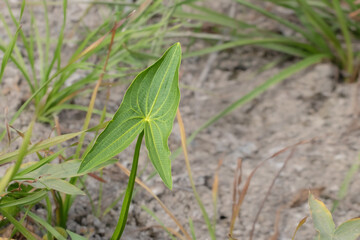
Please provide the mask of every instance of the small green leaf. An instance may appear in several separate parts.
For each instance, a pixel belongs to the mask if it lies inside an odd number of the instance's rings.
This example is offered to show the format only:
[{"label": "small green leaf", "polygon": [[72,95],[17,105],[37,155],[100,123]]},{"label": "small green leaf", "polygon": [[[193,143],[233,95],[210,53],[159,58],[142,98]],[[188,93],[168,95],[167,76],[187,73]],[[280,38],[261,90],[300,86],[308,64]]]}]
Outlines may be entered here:
[{"label": "small green leaf", "polygon": [[85,195],[85,193],[75,186],[64,180],[60,179],[42,179],[32,183],[30,183],[28,184],[36,188],[41,188],[52,189],[71,195]]},{"label": "small green leaf", "polygon": [[9,207],[18,206],[29,205],[33,203],[37,203],[41,201],[47,194],[47,192],[43,190],[37,192],[29,194],[28,196],[18,199],[13,199],[10,201],[3,201],[4,197],[0,203],[0,208],[5,208]]},{"label": "small green leaf", "polygon": [[114,117],[102,133],[101,133],[93,147],[84,158],[79,170],[80,173],[92,170],[105,161],[119,153],[129,146],[132,141],[144,130],[145,132],[145,141],[149,156],[155,168],[164,182],[170,189],[172,188],[170,152],[167,141],[172,129],[173,123],[180,99],[180,93],[178,85],[178,73],[181,60],[181,48],[179,43],[176,43],[166,51],[164,55],[155,63],[137,76],[128,89],[120,106]]},{"label": "small green leaf", "polygon": [[18,231],[22,233],[25,238],[29,240],[36,240],[36,238],[19,222],[9,213],[3,208],[0,208],[0,213],[12,223]]},{"label": "small green leaf", "polygon": [[296,240],[295,239],[296,234],[303,224],[305,224],[306,221],[308,217],[306,217],[301,220],[300,221],[297,226],[292,238],[292,240]]},{"label": "small green leaf", "polygon": [[[48,139],[44,140],[33,145],[30,145],[27,151],[27,154],[35,153],[36,152],[56,145],[71,139],[79,135],[85,131],[79,131],[81,132],[72,133],[58,136]],[[0,155],[0,165],[10,162],[18,157],[20,150],[17,150],[6,154]]]},{"label": "small green leaf", "polygon": [[331,240],[335,231],[335,225],[333,221],[332,215],[323,202],[317,199],[311,194],[309,194],[309,204],[311,213],[315,228],[319,233],[320,235],[319,239],[322,240]]},{"label": "small green leaf", "polygon": [[334,240],[356,240],[360,235],[360,218],[356,218],[345,222],[340,225],[336,230],[334,234]]},{"label": "small green leaf", "polygon": [[14,36],[8,45],[4,54],[1,65],[0,72],[0,83],[2,82],[2,78],[5,70],[5,68],[11,55],[17,40],[18,35],[21,30],[21,26],[20,28],[19,26]]},{"label": "small green leaf", "polygon": [[33,219],[33,220],[41,225],[57,239],[60,240],[66,240],[66,237],[63,236],[64,232],[65,232],[66,235],[66,232],[61,230],[60,231],[59,233],[58,229],[60,228],[55,227],[55,228],[50,225],[50,224],[40,217],[30,211],[28,213],[29,217]]},{"label": "small green leaf", "polygon": [[86,240],[88,239],[75,233],[68,230],[66,230],[72,240]]}]

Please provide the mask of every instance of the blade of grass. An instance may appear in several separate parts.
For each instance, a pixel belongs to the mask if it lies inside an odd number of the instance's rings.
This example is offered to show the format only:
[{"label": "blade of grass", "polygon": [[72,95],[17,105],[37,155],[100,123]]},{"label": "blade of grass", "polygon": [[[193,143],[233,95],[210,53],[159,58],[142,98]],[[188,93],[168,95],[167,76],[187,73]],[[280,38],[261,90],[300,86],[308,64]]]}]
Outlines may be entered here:
[{"label": "blade of grass", "polygon": [[[72,104],[62,104],[57,106],[56,106],[52,108],[47,112],[50,113],[54,113],[59,112],[63,110],[78,110],[87,112],[88,111],[88,107]],[[101,110],[97,109],[93,109],[93,113],[100,116],[103,114]],[[113,117],[113,114],[109,113],[106,113],[106,117],[111,118]]]},{"label": "blade of grass", "polygon": [[283,25],[299,33],[305,37],[305,38],[309,38],[311,39],[307,32],[302,28],[299,26],[288,21],[284,18],[278,16],[274,14],[269,11],[264,9],[249,2],[244,0],[237,0],[235,1],[242,5],[254,10],[269,18],[274,20]]},{"label": "blade of grass", "polygon": [[[82,131],[80,132],[72,133],[59,136],[41,141],[28,147],[27,154],[29,154],[34,153],[58,144],[64,142],[73,138],[84,132]],[[1,155],[0,156],[0,165],[10,162],[20,155],[20,150],[16,150],[16,151],[9,153]]]},{"label": "blade of grass", "polygon": [[[10,54],[9,59],[13,62],[23,75],[30,88],[31,92],[33,92],[35,91],[29,75],[28,76],[27,70],[17,59]],[[0,45],[0,50],[4,52],[4,55],[8,48],[2,45]],[[0,77],[0,81],[1,83],[1,79]]]},{"label": "blade of grass", "polygon": [[35,193],[32,193],[25,197],[8,202],[0,204],[0,208],[5,208],[15,206],[19,206],[28,205],[39,202],[44,198],[47,196],[47,191],[43,190],[41,190]]},{"label": "blade of grass", "polygon": [[347,194],[350,184],[354,176],[358,171],[360,167],[360,154],[357,159],[352,165],[351,167],[346,174],[344,179],[340,187],[339,191],[337,195],[337,199],[335,201],[334,199],[333,205],[331,211],[333,213],[335,211],[339,204],[341,200],[343,200]]},{"label": "blade of grass", "polygon": [[51,71],[56,61],[58,62],[58,67],[57,71],[61,70],[60,69],[61,59],[61,50],[64,36],[64,32],[66,24],[67,14],[67,0],[63,0],[63,19],[62,24],[58,38],[57,44],[55,50],[54,55],[51,61],[49,66],[46,71],[45,76],[42,83],[46,82],[49,78]]},{"label": "blade of grass", "polygon": [[29,126],[29,127],[26,133],[22,144],[19,150],[19,153],[16,161],[13,167],[11,167],[4,177],[0,180],[0,195],[2,195],[6,188],[18,171],[19,170],[23,160],[26,155],[28,151],[28,147],[30,143],[30,138],[32,133],[33,127],[35,123],[35,119],[33,119]]},{"label": "blade of grass", "polygon": [[156,215],[156,214],[144,205],[143,205],[140,207],[156,220],[156,222],[158,222],[163,229],[167,232],[169,236],[172,240],[176,240],[176,237],[175,239],[174,235],[178,237],[180,239],[185,239],[184,237],[177,232],[175,230],[175,232],[168,229],[165,225]]},{"label": "blade of grass", "polygon": [[272,44],[276,43],[281,44],[293,44],[294,46],[298,45],[299,47],[304,46],[304,45],[298,42],[294,42],[293,40],[287,38],[281,37],[277,37],[279,38],[270,38],[244,39],[238,40],[222,44],[196,51],[188,52],[184,54],[184,58],[188,58],[202,55],[231,48],[236,47],[248,45],[257,45],[261,46],[264,44]]},{"label": "blade of grass", "polygon": [[[97,83],[93,91],[89,105],[87,113],[84,124],[83,125],[83,129],[87,129],[91,118],[97,95],[98,90],[102,82],[104,74],[105,74],[110,55],[114,41],[116,31],[131,15],[128,16],[128,17],[115,24],[115,25],[111,31],[111,39],[107,53],[106,59],[103,67],[103,71],[100,75]],[[80,152],[82,148],[83,142],[86,134],[82,134],[80,137],[78,146],[76,150],[75,157],[79,157],[80,156]],[[86,51],[87,50],[83,51],[86,52]],[[106,36],[105,34],[104,37]]]},{"label": "blade of grass", "polygon": [[53,154],[49,156],[44,158],[28,167],[27,167],[23,170],[17,173],[16,176],[22,176],[26,174],[39,168],[45,164],[50,162],[56,158],[61,154],[63,153],[65,149],[62,149],[56,153]]},{"label": "blade of grass", "polygon": [[5,70],[5,68],[9,60],[15,45],[17,40],[18,35],[21,30],[21,26],[19,26],[15,34],[12,39],[9,43],[7,47],[3,57],[0,70],[0,83],[2,82],[2,78]]},{"label": "blade of grass", "polygon": [[197,239],[195,233],[195,231],[192,219],[190,217],[189,219],[189,223],[190,231],[192,238],[192,240],[196,240]]},{"label": "blade of grass", "polygon": [[[102,42],[106,38],[107,34],[111,32],[111,40],[109,45],[105,62],[103,66],[103,70],[99,77],[99,78],[93,91],[89,105],[84,124],[83,125],[83,129],[87,129],[90,122],[98,91],[99,88],[102,82],[103,77],[106,71],[107,66],[115,36],[116,30],[124,24],[125,22],[131,15],[128,15],[127,18],[123,19],[114,25],[111,31],[106,34],[96,42],[92,44],[81,53],[78,55],[81,57],[85,55],[89,51],[90,51]],[[71,204],[73,200],[73,196],[67,194],[64,201],[64,211],[63,215],[67,217],[67,214],[70,209]],[[84,134],[80,135],[79,143],[76,150],[75,158],[79,158],[85,136],[85,132]],[[69,179],[71,184],[75,184],[77,180],[77,177]],[[121,234],[124,229],[116,229],[116,234]],[[79,58],[76,58],[71,61],[75,61]],[[114,231],[113,237],[116,236]]]},{"label": "blade of grass", "polygon": [[192,175],[191,168],[187,152],[187,147],[186,136],[183,122],[181,116],[180,112],[181,111],[177,110],[177,119],[179,124],[180,130],[182,147],[184,154],[185,161],[186,167],[188,173],[189,179],[194,195],[199,206],[201,210],[203,217],[208,229],[210,236],[211,240],[216,240],[215,230],[212,225],[208,215],[203,204],[199,195],[196,189]]},{"label": "blade of grass", "polygon": [[0,209],[1,214],[5,217],[14,225],[17,230],[21,232],[24,237],[29,240],[37,240],[32,234],[31,232],[30,232],[20,223],[9,213],[5,210],[5,209],[1,208]]},{"label": "blade of grass", "polygon": [[332,1],[333,5],[333,8],[335,11],[336,16],[345,41],[346,47],[346,56],[347,60],[346,61],[346,67],[348,74],[352,74],[353,72],[353,68],[354,64],[353,60],[354,60],[352,43],[350,34],[347,21],[339,0],[334,0]]},{"label": "blade of grass", "polygon": [[[47,221],[51,226],[52,222],[52,206],[49,196],[46,196],[45,200],[46,202],[47,217]],[[49,232],[47,232],[47,235],[48,239],[52,239],[52,234]]]},{"label": "blade of grass", "polygon": [[334,32],[328,24],[315,12],[311,6],[310,7],[306,1],[307,0],[296,0],[303,11],[308,20],[323,36],[325,38],[333,45],[334,49],[337,53],[343,64],[346,63],[345,59],[345,55],[342,49],[341,45]]},{"label": "blade of grass", "polygon": [[208,22],[235,29],[253,28],[254,26],[246,23],[244,22],[238,21],[225,15],[209,9],[191,4],[192,5],[188,5],[194,9],[199,10],[197,11],[201,13],[189,13],[179,9],[175,10],[174,17],[186,19],[199,20],[204,22]]},{"label": "blade of grass", "polygon": [[57,239],[60,240],[66,240],[66,238],[62,235],[54,228],[48,223],[43,219],[30,211],[28,213],[29,217],[33,219],[33,220],[41,225]]},{"label": "blade of grass", "polygon": [[[45,69],[49,68],[48,67],[49,58],[50,46],[50,42],[51,38],[50,33],[50,27],[48,13],[47,0],[43,0],[44,15],[45,21],[45,33],[46,31],[45,38],[45,50],[44,61]],[[43,71],[42,78],[45,79],[45,72],[47,71]]]},{"label": "blade of grass", "polygon": [[[22,30],[19,33],[21,37],[23,44],[28,56],[28,60],[30,65],[31,71],[33,76],[31,77],[35,80],[36,76],[35,67],[35,61],[32,43],[32,36],[30,33],[30,44],[27,39],[27,38]],[[20,17],[19,21],[18,22],[12,12],[10,5],[7,0],[4,0],[6,4],[12,20],[16,27],[20,27],[21,18],[25,7],[25,0],[23,0]],[[18,56],[18,60],[22,63],[23,66],[25,66],[25,63],[21,54],[15,45],[15,52],[16,50]]]}]

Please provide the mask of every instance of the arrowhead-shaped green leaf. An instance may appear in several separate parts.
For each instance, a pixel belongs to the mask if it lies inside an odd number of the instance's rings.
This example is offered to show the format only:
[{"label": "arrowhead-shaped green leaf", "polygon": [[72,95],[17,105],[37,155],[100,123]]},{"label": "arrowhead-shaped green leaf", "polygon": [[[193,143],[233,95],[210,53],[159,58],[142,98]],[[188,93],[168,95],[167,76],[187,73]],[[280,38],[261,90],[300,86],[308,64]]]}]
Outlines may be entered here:
[{"label": "arrowhead-shaped green leaf", "polygon": [[335,232],[335,225],[333,221],[332,215],[323,202],[317,199],[311,194],[309,194],[309,203],[311,214],[314,224],[315,228],[319,233],[319,239],[322,240],[332,240],[334,232]]},{"label": "arrowhead-shaped green leaf", "polygon": [[170,189],[172,188],[170,152],[167,142],[172,129],[173,123],[180,99],[180,93],[178,85],[178,73],[181,60],[181,48],[179,43],[176,43],[166,51],[164,55],[156,62],[137,76],[128,89],[120,106],[114,117],[97,139],[93,147],[84,158],[79,170],[81,172],[89,171],[127,148],[134,139],[138,135],[144,130],[145,134],[145,141],[149,156],[155,168],[164,182]]},{"label": "arrowhead-shaped green leaf", "polygon": [[356,240],[360,235],[360,218],[355,218],[357,219],[352,219],[341,224],[336,230],[334,234],[334,239],[337,240]]}]

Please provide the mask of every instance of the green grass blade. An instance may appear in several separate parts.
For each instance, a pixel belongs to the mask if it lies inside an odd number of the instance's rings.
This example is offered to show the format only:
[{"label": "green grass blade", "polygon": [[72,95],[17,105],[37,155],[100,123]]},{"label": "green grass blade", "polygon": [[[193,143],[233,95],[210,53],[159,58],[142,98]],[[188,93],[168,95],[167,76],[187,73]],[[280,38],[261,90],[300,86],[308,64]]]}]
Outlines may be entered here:
[{"label": "green grass blade", "polygon": [[28,129],[25,134],[22,145],[18,151],[17,159],[14,166],[10,168],[8,172],[6,174],[0,181],[0,195],[2,195],[6,188],[18,171],[19,170],[23,160],[26,155],[27,155],[28,151],[28,147],[30,143],[30,139],[35,121],[34,119],[30,124],[29,128]]},{"label": "green grass blade", "polygon": [[33,220],[41,225],[55,237],[56,239],[61,240],[65,240],[67,239],[54,228],[48,223],[43,219],[30,211],[28,213],[29,217],[33,219]]},{"label": "green grass blade", "polygon": [[297,42],[287,38],[281,37],[277,37],[279,38],[263,38],[247,39],[243,39],[221,44],[196,51],[188,52],[184,54],[184,58],[186,58],[198,56],[211,53],[214,52],[224,50],[230,48],[248,45],[256,45],[265,47],[270,45],[266,45],[268,44],[282,44],[286,46],[287,45],[305,49],[311,49],[313,50],[310,45]]},{"label": "green grass blade", "polygon": [[235,19],[225,15],[209,9],[204,7],[198,6],[194,4],[189,4],[190,7],[196,10],[201,13],[188,13],[182,10],[178,9],[174,12],[174,17],[186,19],[200,20],[201,21],[208,22],[235,29],[254,28],[255,26],[241,21],[235,20]]},{"label": "green grass blade", "polygon": [[13,50],[17,40],[18,35],[21,30],[21,28],[19,27],[16,32],[12,39],[9,43],[7,47],[6,46],[6,51],[4,53],[3,59],[1,64],[0,73],[0,83],[2,82],[2,78],[5,70],[5,68],[8,62]]},{"label": "green grass blade", "polygon": [[336,51],[343,63],[345,62],[345,56],[340,43],[331,27],[311,8],[306,1],[307,0],[297,0],[300,6],[308,20],[323,36],[325,38],[333,45],[335,51]]},{"label": "green grass blade", "polygon": [[20,206],[34,204],[39,202],[44,198],[47,196],[47,191],[43,190],[37,192],[29,194],[28,196],[8,202],[4,203],[0,203],[0,208],[3,208],[16,206]]},{"label": "green grass blade", "polygon": [[[45,0],[43,0],[44,9],[45,25],[46,36],[45,37],[45,52],[44,61],[45,69],[49,68],[48,67],[49,56],[50,48],[50,42],[51,38],[50,33],[50,29],[48,13],[47,1]],[[43,71],[43,73],[42,78],[45,79],[45,71]]]},{"label": "green grass blade", "polygon": [[[32,72],[32,73],[34,80],[36,75],[35,68],[35,61],[33,49],[34,51],[34,49],[31,43],[28,42],[27,38],[22,30],[20,30],[19,34],[20,34],[25,49],[28,55],[28,61],[29,61]],[[5,1],[6,4],[12,20],[16,27],[21,29],[21,25],[20,26],[21,18],[20,18],[18,22],[12,12],[11,8],[8,2],[8,0]],[[25,64],[22,56],[19,50],[15,47],[16,49],[14,50],[18,52],[18,59],[22,64],[22,66],[25,66]],[[25,4],[23,1],[21,8],[21,12],[20,16],[22,17],[23,12],[24,10]],[[32,36],[30,33],[30,41],[32,40]]]},{"label": "green grass blade", "polygon": [[16,174],[17,177],[21,177],[22,176],[39,168],[45,164],[50,162],[56,158],[65,151],[63,149],[59,151],[58,152],[44,158],[28,167],[21,171]]},{"label": "green grass blade", "polygon": [[[72,104],[62,104],[51,108],[47,111],[47,114],[50,114],[55,112],[59,112],[63,110],[71,110],[88,111],[88,107]],[[102,115],[102,111],[98,109],[93,109],[93,113],[101,116]],[[105,113],[107,118],[112,118],[114,115],[110,113]]]},{"label": "green grass blade", "polygon": [[360,167],[360,154],[357,159],[352,165],[351,167],[347,172],[344,179],[341,184],[339,191],[337,194],[337,198],[333,203],[333,205],[331,211],[332,213],[337,208],[341,200],[343,200],[347,194],[348,190],[349,187],[354,176],[358,171]]},{"label": "green grass blade", "polygon": [[162,225],[163,230],[164,228],[166,232],[167,232],[169,236],[172,240],[176,240],[176,238],[172,235],[170,231],[167,230],[167,228],[163,222],[157,217],[155,213],[144,205],[142,205],[141,208],[145,211],[160,224],[161,227]]},{"label": "green grass blade", "polygon": [[21,232],[21,233],[26,239],[31,240],[37,240],[24,226],[20,223],[10,214],[5,210],[6,209],[1,208],[0,209],[1,214],[5,217],[14,225],[17,230]]},{"label": "green grass blade", "polygon": [[197,239],[195,233],[195,231],[192,219],[190,218],[189,217],[189,222],[190,232],[193,240],[196,240]]},{"label": "green grass blade", "polygon": [[[31,92],[34,92],[35,90],[35,89],[27,72],[27,69],[21,65],[21,63],[14,57],[10,54],[10,60],[13,62],[23,75],[30,88]],[[5,53],[8,49],[8,48],[2,45],[0,45],[0,50],[4,52],[4,56],[5,54]],[[0,77],[0,83],[2,79]],[[4,62],[4,57],[3,60]]]},{"label": "green grass blade", "polygon": [[340,4],[340,0],[332,0],[333,4],[333,8],[335,11],[336,16],[345,41],[346,47],[346,59],[345,66],[344,66],[347,70],[348,74],[352,74],[353,70],[354,61],[353,60],[354,56],[353,55],[353,49],[352,44],[351,37],[347,20]]},{"label": "green grass blade", "polygon": [[[79,132],[61,135],[59,136],[41,141],[36,144],[32,145],[30,145],[27,151],[27,154],[29,154],[37,152],[41,150],[43,150],[61,143],[71,139],[83,133],[85,131],[81,131]],[[7,163],[13,160],[20,155],[20,150],[16,150],[16,151],[9,153],[1,155],[0,156],[0,165]]]},{"label": "green grass blade", "polygon": [[[45,72],[45,76],[42,80],[42,82],[43,84],[47,83],[51,72],[56,61],[57,61],[57,71],[60,71],[61,69],[61,50],[64,37],[64,32],[66,24],[67,14],[67,0],[63,0],[63,19],[61,29],[58,38],[57,44],[55,50],[54,55],[46,71]],[[43,89],[40,95],[41,97],[45,95],[47,88],[47,84],[46,84],[44,90]]]},{"label": "green grass blade", "polygon": [[306,38],[308,38],[309,37],[307,33],[304,29],[297,25],[290,22],[285,19],[278,16],[256,5],[244,0],[236,0],[236,2],[254,10],[260,13],[269,18],[274,20],[283,25],[301,34]]},{"label": "green grass blade", "polygon": [[294,56],[303,58],[307,57],[312,54],[297,47],[290,47],[283,44],[273,44],[269,43],[271,44],[261,44],[261,47],[268,49],[274,50],[280,52]]},{"label": "green grass blade", "polygon": [[72,240],[88,240],[88,238],[86,238],[70,231],[68,230],[66,230],[69,235],[71,239]]}]

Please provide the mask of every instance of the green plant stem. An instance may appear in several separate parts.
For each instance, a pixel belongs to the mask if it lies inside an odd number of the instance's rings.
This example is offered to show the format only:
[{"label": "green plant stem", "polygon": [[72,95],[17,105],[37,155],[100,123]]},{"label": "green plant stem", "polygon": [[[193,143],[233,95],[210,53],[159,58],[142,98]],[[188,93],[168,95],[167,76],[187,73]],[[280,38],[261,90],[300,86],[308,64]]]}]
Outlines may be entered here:
[{"label": "green plant stem", "polygon": [[[94,214],[96,214],[97,217],[100,217],[101,215],[102,200],[103,192],[103,184],[104,183],[100,182],[99,189],[99,198],[96,211]],[[103,171],[101,168],[100,172],[100,176],[102,179],[103,175]]]},{"label": "green plant stem", "polygon": [[25,156],[27,155],[28,151],[28,147],[30,144],[30,138],[32,133],[33,127],[35,123],[35,119],[33,119],[28,129],[25,134],[23,142],[19,150],[18,158],[17,159],[15,163],[0,180],[0,194],[3,194],[6,189],[8,185],[13,179],[16,174],[20,168],[20,167]]},{"label": "green plant stem", "polygon": [[[47,221],[49,225],[52,225],[52,205],[49,197],[47,196],[45,200],[46,200],[47,217]],[[52,239],[53,236],[52,235],[50,232],[47,232],[47,235],[48,239]]]},{"label": "green plant stem", "polygon": [[0,208],[0,213],[10,221],[14,226],[26,239],[31,240],[36,240],[36,238],[20,223],[9,213],[4,209]]},{"label": "green plant stem", "polygon": [[134,154],[132,167],[127,188],[122,207],[118,222],[115,230],[111,238],[111,240],[119,240],[123,232],[125,227],[129,209],[135,182],[139,156],[140,152],[141,145],[144,134],[144,130],[139,134],[135,149]]}]

